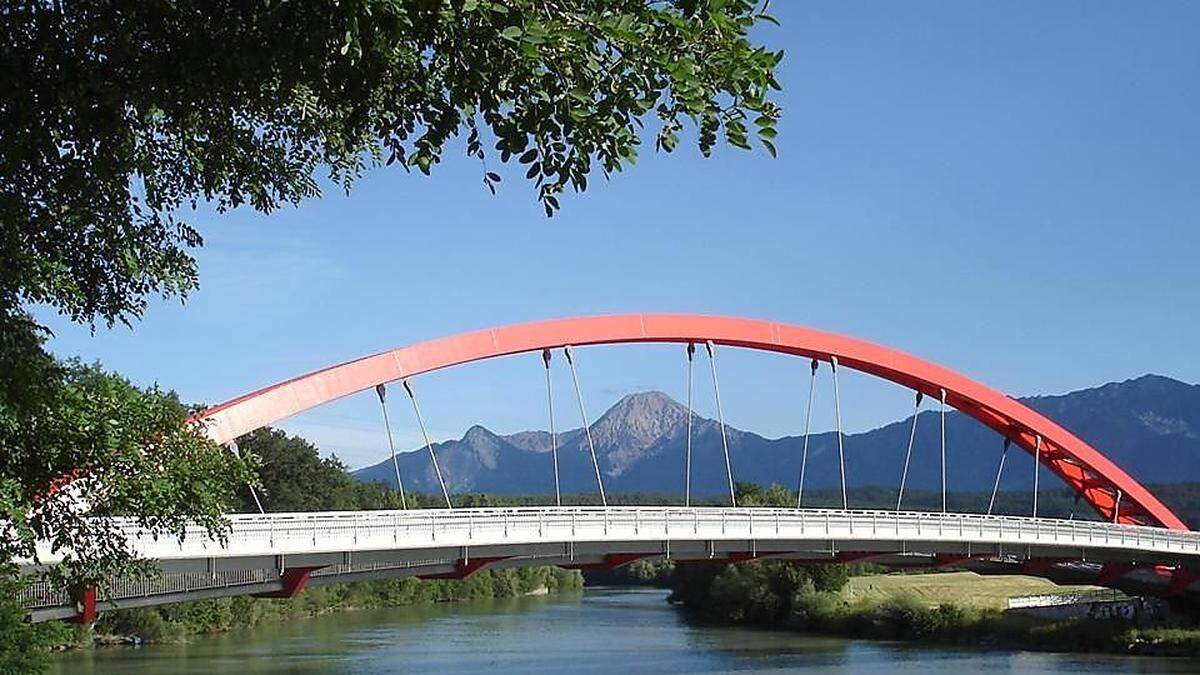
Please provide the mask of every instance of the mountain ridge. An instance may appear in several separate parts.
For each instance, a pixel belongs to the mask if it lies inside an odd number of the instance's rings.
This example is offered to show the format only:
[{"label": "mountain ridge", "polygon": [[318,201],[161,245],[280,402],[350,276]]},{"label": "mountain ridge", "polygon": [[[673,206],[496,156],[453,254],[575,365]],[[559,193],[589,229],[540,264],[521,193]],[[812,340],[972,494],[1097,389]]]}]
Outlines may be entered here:
[{"label": "mountain ridge", "polygon": [[[1159,375],[1150,374],[1062,394],[1030,396],[1017,399],[1078,434],[1143,483],[1176,483],[1200,478],[1200,387]],[[687,408],[663,392],[651,390],[624,395],[589,426],[607,492],[682,492]],[[433,445],[452,492],[542,493],[553,492],[549,432],[529,430],[500,435],[476,423],[458,439]],[[947,472],[952,489],[959,491],[990,489],[1002,441],[996,433],[956,411],[947,415]],[[849,486],[893,486],[897,483],[912,416],[843,438]],[[726,427],[735,479],[765,484],[780,483],[795,489],[802,436],[767,438],[750,431]],[[693,418],[693,494],[718,495],[727,490],[718,422],[695,414]],[[567,493],[595,491],[595,477],[582,427],[557,433],[562,490]],[[915,490],[940,485],[939,467],[931,457],[941,445],[935,411],[921,412],[909,483]],[[826,432],[810,435],[806,488],[820,489],[837,486],[836,433]],[[438,489],[427,453],[402,453],[399,458],[406,488],[432,492]],[[1009,457],[1001,487],[1016,489],[1026,488],[1032,474],[1032,458],[1018,451]],[[390,457],[351,473],[357,480],[393,482]]]}]

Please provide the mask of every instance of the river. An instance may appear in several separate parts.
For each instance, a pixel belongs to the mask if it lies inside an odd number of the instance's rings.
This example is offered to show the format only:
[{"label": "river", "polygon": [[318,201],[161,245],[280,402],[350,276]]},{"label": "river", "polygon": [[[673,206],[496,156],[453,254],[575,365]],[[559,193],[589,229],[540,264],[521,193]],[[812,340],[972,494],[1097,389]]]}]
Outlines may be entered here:
[{"label": "river", "polygon": [[1191,660],[1041,653],[1004,650],[981,651],[807,636],[793,633],[733,628],[689,626],[665,600],[665,591],[638,589],[589,589],[583,593],[333,614],[308,620],[264,626],[245,633],[196,638],[188,644],[104,648],[58,655],[52,671],[71,675],[161,673],[363,673],[422,672],[445,674],[496,671],[532,673],[696,673],[809,671],[823,673],[904,673],[1023,672],[1196,672],[1200,664]]}]

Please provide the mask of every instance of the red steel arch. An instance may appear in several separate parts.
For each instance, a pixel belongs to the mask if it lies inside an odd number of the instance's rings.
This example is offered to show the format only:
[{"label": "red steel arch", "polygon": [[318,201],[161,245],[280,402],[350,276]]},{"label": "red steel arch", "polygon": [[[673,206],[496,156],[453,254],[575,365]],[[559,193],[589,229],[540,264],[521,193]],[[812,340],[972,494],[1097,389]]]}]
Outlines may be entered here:
[{"label": "red steel arch", "polygon": [[862,340],[793,325],[750,319],[678,314],[633,314],[562,319],[492,328],[424,342],[325,368],[257,391],[216,406],[198,415],[211,439],[223,444],[251,431],[316,406],[388,382],[478,360],[571,345],[705,342],[782,353],[827,361],[836,356],[839,364],[917,390],[938,400],[945,389],[948,404],[1007,437],[1032,454],[1040,436],[1042,463],[1071,487],[1107,519],[1113,519],[1114,508],[1119,508],[1118,522],[1188,529],[1182,520],[1148,490],[1095,449],[1059,425],[1008,396],[943,367],[896,350]]}]

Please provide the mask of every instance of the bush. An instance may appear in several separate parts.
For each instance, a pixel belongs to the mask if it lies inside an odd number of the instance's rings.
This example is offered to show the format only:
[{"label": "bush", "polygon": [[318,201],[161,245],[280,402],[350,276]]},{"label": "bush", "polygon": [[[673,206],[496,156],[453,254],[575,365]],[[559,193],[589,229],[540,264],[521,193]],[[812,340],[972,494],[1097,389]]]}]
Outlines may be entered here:
[{"label": "bush", "polygon": [[18,593],[21,588],[21,582],[11,569],[0,570],[0,673],[36,673],[44,671],[48,665],[48,657],[49,645],[45,634],[40,632],[25,620],[26,611],[20,602]]},{"label": "bush", "polygon": [[515,597],[545,588],[552,591],[582,588],[582,577],[578,572],[554,567],[530,567],[500,570],[484,570],[464,580],[423,580],[413,577],[308,588],[292,600],[269,600],[245,596],[225,599],[205,600],[151,608],[125,610],[102,614],[96,630],[105,634],[139,637],[148,642],[176,641],[193,634],[213,633],[252,627],[261,623],[308,617],[339,610],[399,607],[449,601]]},{"label": "bush", "polygon": [[185,631],[184,624],[168,622],[157,608],[136,608],[103,614],[97,622],[95,629],[97,633],[124,636],[135,636],[147,642],[163,642],[178,641],[182,639]]},{"label": "bush", "polygon": [[814,585],[810,584],[800,589],[793,597],[791,613],[788,621],[789,625],[798,628],[829,631],[836,630],[845,622],[848,614],[848,605],[840,595],[826,591],[817,591]]}]

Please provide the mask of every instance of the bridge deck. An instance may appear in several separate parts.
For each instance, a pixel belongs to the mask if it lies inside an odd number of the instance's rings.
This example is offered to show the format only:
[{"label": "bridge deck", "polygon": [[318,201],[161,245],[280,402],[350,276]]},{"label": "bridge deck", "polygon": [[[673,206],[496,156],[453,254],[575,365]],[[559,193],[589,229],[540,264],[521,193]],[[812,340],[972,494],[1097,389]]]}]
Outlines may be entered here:
[{"label": "bridge deck", "polygon": [[[455,575],[472,559],[500,566],[548,564],[579,566],[661,555],[679,560],[738,559],[769,556],[805,560],[835,560],[839,554],[945,556],[957,561],[1046,560],[1063,563],[1167,565],[1190,569],[1200,565],[1200,533],[1102,522],[969,514],[808,509],[681,507],[528,507],[234,515],[225,540],[214,540],[195,527],[181,540],[149,537],[130,522],[120,523],[138,556],[156,561],[164,576],[156,581],[117,582],[101,592],[112,608],[237,594],[279,592],[286,569],[312,569],[312,583],[344,581],[406,575]],[[70,614],[65,597],[35,586],[26,599],[36,618],[56,618]],[[56,558],[47,552],[41,562],[52,563]]]}]

